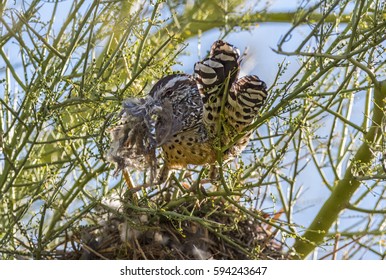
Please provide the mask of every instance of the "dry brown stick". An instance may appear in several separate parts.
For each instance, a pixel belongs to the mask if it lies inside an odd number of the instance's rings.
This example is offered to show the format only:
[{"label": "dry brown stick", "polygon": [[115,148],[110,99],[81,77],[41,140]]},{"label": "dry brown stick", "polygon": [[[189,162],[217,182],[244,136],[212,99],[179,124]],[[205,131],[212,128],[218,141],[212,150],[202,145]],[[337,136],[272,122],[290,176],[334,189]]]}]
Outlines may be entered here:
[{"label": "dry brown stick", "polygon": [[144,259],[144,260],[148,260],[148,259],[145,254],[141,247],[141,246],[138,241],[138,239],[134,237],[134,241],[136,245],[138,250],[141,254]]},{"label": "dry brown stick", "polygon": [[81,243],[83,242],[77,239],[74,240],[81,244],[84,248],[92,253],[105,260],[109,260],[109,259],[105,257],[101,254],[93,249],[87,245],[83,243]]},{"label": "dry brown stick", "polygon": [[336,255],[336,253],[340,250],[341,250],[355,242],[360,240],[363,236],[361,236],[357,238],[352,240],[352,241],[346,244],[341,247],[336,249],[334,247],[334,251],[327,254],[319,259],[320,260],[321,260],[325,259],[331,255]]}]

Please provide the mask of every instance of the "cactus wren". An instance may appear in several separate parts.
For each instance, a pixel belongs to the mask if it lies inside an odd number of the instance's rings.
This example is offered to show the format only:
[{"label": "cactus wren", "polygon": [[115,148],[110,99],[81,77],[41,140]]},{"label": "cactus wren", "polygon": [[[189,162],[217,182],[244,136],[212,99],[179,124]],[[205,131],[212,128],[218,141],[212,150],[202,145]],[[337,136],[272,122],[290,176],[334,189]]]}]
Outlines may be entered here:
[{"label": "cactus wren", "polygon": [[[244,131],[253,121],[267,96],[266,84],[254,75],[246,76],[238,79],[240,64],[240,57],[238,49],[224,41],[216,41],[212,46],[208,58],[196,63],[194,67],[194,75],[180,74],[175,74],[167,76],[158,81],[150,91],[149,95],[143,98],[133,98],[125,100],[120,115],[120,123],[111,130],[112,141],[108,159],[117,164],[117,171],[127,167],[142,168],[151,168],[151,180],[155,180],[157,165],[157,148],[161,147],[163,152],[164,164],[158,176],[158,183],[166,180],[170,169],[185,167],[189,164],[199,165],[216,163],[216,147],[221,149],[224,160],[235,156],[241,152],[247,144],[252,131]],[[235,139],[241,132],[245,136]]]}]

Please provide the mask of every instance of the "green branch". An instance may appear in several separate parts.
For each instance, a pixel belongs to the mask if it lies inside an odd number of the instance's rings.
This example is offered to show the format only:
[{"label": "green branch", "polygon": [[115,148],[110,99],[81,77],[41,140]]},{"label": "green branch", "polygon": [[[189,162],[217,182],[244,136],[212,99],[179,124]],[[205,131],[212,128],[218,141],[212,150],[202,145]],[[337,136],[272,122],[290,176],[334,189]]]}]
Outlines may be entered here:
[{"label": "green branch", "polygon": [[374,85],[374,102],[371,128],[365,136],[361,145],[354,156],[343,178],[338,181],[331,194],[322,207],[302,238],[297,240],[294,245],[293,248],[297,255],[296,257],[300,259],[306,258],[316,247],[322,243],[329,230],[333,224],[338,219],[338,215],[350,205],[349,203],[351,198],[360,185],[362,183],[353,175],[353,167],[358,163],[365,164],[369,163],[374,157],[370,147],[382,135],[379,132],[379,125],[381,124],[384,114],[383,109],[385,105],[386,91],[386,81],[383,81]]},{"label": "green branch", "polygon": [[[192,17],[190,20],[186,21],[187,14],[182,14],[176,19],[180,22],[184,20],[188,23],[182,27],[174,22],[170,23],[167,27],[160,32],[166,33],[172,30],[176,33],[180,34],[181,38],[186,39],[196,36],[200,32],[204,32],[227,25],[238,27],[244,27],[247,25],[255,25],[259,23],[285,23],[292,24],[296,18],[298,19],[301,15],[298,11],[290,12],[284,12],[268,13],[262,14],[261,11],[247,16],[243,15],[226,19],[222,16],[214,19],[210,19],[206,18],[202,19],[196,19]],[[327,16],[317,13],[311,13],[297,24],[306,24],[318,22],[323,19],[325,23],[349,23],[352,19],[350,14],[338,16],[334,14],[331,14]],[[362,20],[367,22],[371,20],[371,16],[367,15]],[[212,15],[218,14],[214,9]]]}]

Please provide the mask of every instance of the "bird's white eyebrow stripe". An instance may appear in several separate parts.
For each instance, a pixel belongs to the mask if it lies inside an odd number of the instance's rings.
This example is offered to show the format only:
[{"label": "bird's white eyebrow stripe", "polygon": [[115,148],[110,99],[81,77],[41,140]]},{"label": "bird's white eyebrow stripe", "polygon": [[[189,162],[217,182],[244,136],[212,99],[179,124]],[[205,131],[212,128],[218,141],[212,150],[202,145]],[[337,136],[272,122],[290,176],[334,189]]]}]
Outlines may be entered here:
[{"label": "bird's white eyebrow stripe", "polygon": [[188,76],[182,75],[180,76],[178,76],[174,77],[167,82],[162,88],[163,89],[171,87],[178,82],[188,80],[189,78]]},{"label": "bird's white eyebrow stripe", "polygon": [[[164,84],[159,85],[155,90],[154,86],[153,89],[150,91],[154,91],[153,95],[158,95],[163,93],[166,90],[170,88],[172,88],[177,84],[188,81],[191,78],[187,75],[176,75],[170,79]],[[156,98],[155,96],[154,98]]]}]

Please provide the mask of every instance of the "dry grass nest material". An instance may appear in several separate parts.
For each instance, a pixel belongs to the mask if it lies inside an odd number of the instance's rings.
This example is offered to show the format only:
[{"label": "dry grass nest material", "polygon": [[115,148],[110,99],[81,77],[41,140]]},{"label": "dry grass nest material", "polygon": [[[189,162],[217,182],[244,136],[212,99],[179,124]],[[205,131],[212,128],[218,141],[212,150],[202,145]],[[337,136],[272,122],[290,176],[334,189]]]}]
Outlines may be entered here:
[{"label": "dry grass nest material", "polygon": [[[186,194],[178,198],[170,199],[170,193],[160,192],[156,196],[138,199],[127,193],[124,198],[120,199],[118,208],[105,204],[93,215],[92,220],[94,225],[78,228],[67,240],[66,250],[62,252],[61,258],[68,259],[97,259],[170,260],[213,259],[284,259],[288,257],[282,251],[283,245],[275,238],[276,232],[271,230],[270,226],[262,223],[228,202],[222,197],[204,197],[199,199],[196,194]],[[254,211],[257,215],[261,215],[261,213]]]}]

